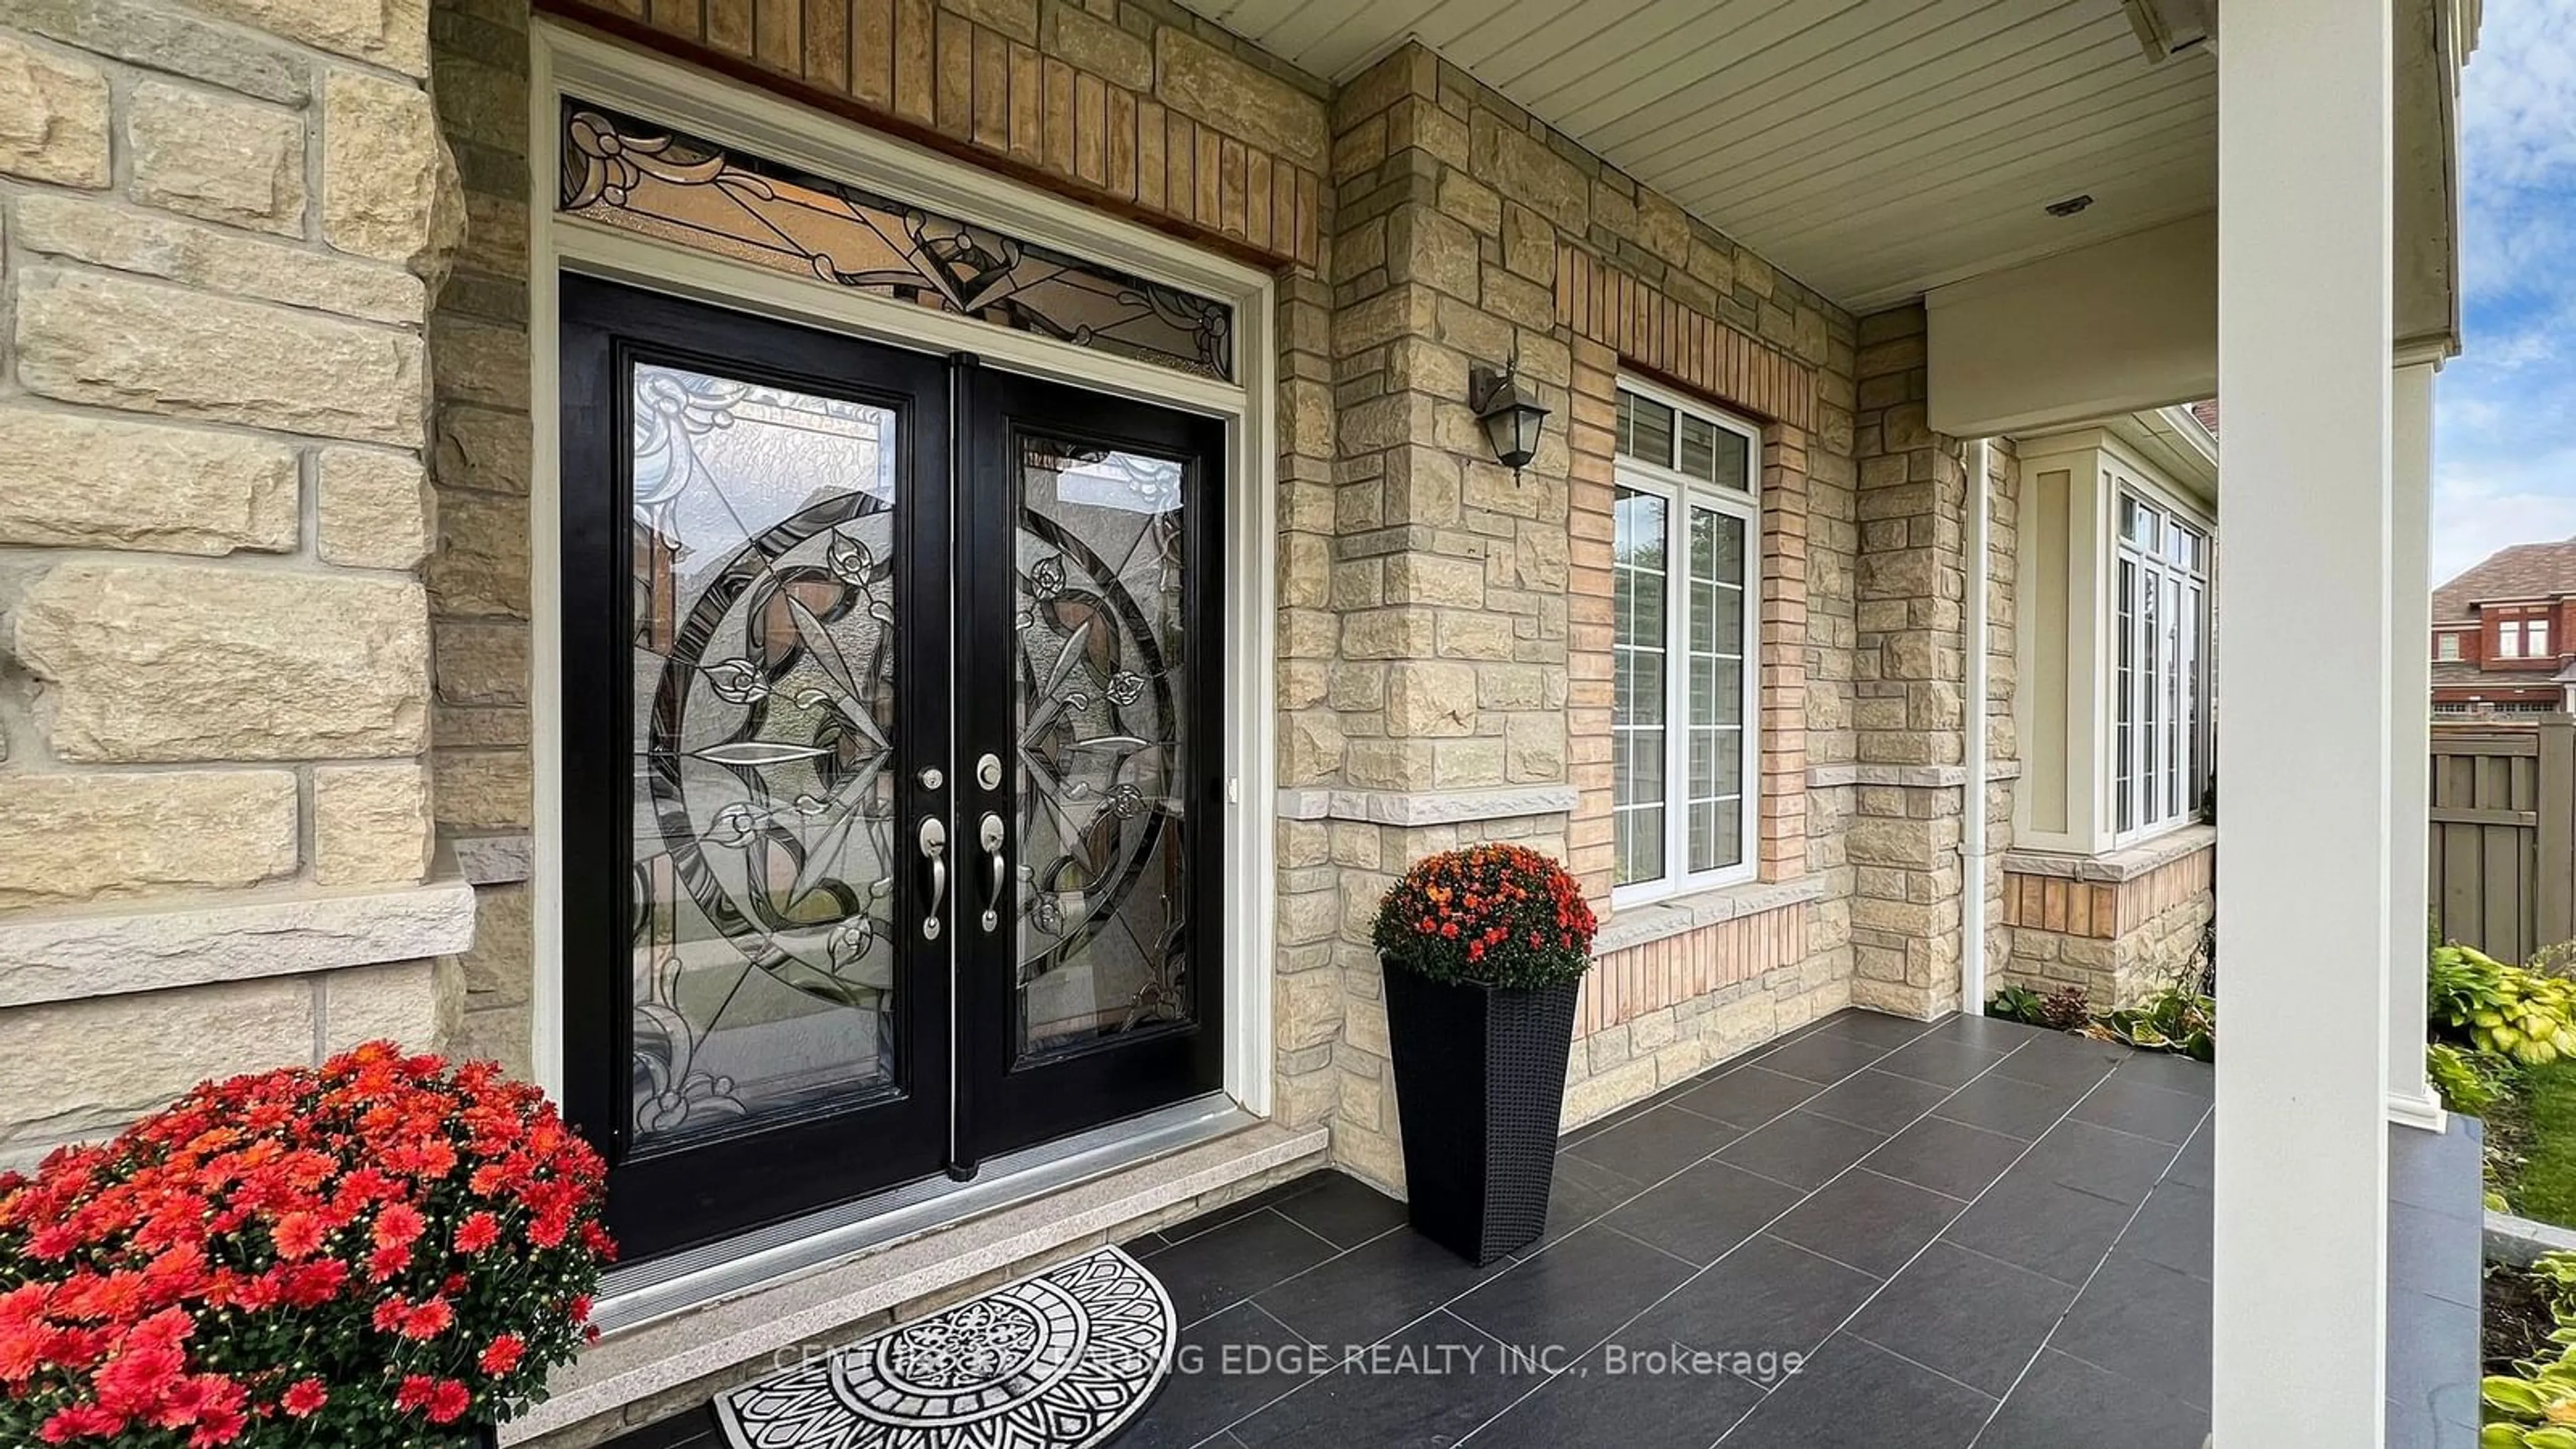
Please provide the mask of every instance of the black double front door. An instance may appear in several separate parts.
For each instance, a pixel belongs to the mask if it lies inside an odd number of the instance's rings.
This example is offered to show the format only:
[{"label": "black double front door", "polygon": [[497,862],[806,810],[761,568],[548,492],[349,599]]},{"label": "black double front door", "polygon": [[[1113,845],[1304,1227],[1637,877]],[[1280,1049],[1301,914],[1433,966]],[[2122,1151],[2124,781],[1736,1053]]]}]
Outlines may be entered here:
[{"label": "black double front door", "polygon": [[1220,1058],[1222,425],[1203,417],[570,275],[561,296],[565,1095],[572,1121],[610,1157],[610,1220],[631,1258],[674,1251],[938,1173],[967,1177],[991,1157],[1219,1088]]}]

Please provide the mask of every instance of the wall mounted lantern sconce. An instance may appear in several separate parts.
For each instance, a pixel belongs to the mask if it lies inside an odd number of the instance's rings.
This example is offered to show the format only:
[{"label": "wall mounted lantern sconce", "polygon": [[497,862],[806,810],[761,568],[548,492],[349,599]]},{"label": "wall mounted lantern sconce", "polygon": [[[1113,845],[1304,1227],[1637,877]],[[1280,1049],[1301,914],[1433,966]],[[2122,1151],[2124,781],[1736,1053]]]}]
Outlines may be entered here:
[{"label": "wall mounted lantern sconce", "polygon": [[1539,402],[1534,391],[1517,375],[1517,352],[1501,371],[1478,366],[1471,371],[1469,401],[1498,460],[1517,473],[1535,457],[1543,424],[1550,410]]}]

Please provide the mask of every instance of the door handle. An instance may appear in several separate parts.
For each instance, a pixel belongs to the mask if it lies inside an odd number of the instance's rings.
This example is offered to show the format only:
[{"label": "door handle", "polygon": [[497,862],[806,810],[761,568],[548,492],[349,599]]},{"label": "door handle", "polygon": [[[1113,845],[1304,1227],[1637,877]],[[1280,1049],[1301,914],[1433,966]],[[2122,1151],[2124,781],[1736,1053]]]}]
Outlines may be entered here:
[{"label": "door handle", "polygon": [[1008,866],[1005,853],[1006,827],[997,812],[987,812],[982,818],[979,828],[979,844],[987,856],[988,870],[981,920],[982,930],[988,934],[997,931]]},{"label": "door handle", "polygon": [[947,865],[945,859],[947,832],[939,817],[931,816],[922,818],[918,835],[920,852],[930,865],[930,883],[928,908],[922,924],[922,933],[925,940],[937,940],[941,932],[941,918],[947,887]]}]

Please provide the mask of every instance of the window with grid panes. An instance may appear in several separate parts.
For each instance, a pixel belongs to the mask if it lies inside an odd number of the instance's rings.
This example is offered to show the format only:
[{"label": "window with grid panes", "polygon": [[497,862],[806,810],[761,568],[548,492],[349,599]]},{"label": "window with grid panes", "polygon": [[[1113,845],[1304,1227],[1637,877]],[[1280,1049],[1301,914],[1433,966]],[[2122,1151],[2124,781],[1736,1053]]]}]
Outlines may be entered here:
[{"label": "window with grid panes", "polygon": [[2198,819],[2202,812],[2210,766],[2207,654],[2210,631],[2211,535],[2197,521],[2140,494],[2124,490],[2117,495],[2114,806],[2117,838],[2129,841]]},{"label": "window with grid panes", "polygon": [[1618,398],[1614,526],[1614,833],[1616,900],[1635,901],[1752,877],[1758,799],[1758,432],[1747,422],[1660,390],[1624,383]]}]

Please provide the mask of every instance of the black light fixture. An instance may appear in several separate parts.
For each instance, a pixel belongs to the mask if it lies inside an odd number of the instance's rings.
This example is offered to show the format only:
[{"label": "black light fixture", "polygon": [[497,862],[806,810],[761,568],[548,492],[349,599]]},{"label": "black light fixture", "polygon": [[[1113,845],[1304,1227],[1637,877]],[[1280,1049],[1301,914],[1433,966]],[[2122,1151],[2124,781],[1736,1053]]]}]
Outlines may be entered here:
[{"label": "black light fixture", "polygon": [[1499,461],[1517,473],[1535,457],[1543,424],[1550,410],[1538,401],[1535,392],[1518,376],[1517,351],[1501,371],[1478,366],[1471,371],[1469,400]]}]

